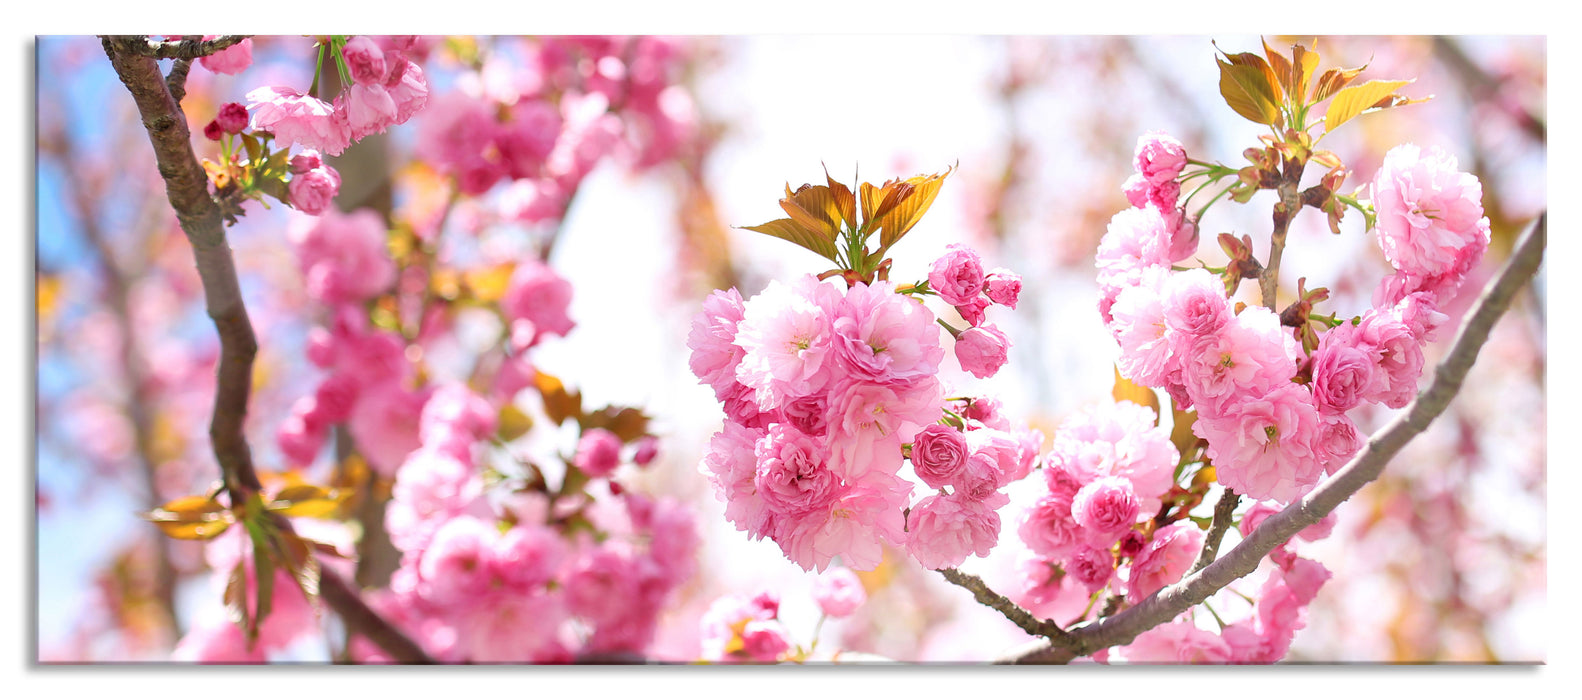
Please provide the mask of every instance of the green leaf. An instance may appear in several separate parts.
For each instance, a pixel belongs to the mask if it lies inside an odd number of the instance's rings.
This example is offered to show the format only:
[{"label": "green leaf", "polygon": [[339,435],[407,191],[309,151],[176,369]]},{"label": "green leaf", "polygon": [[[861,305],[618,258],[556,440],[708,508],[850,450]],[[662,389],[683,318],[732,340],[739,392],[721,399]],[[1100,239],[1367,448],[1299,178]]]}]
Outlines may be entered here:
[{"label": "green leaf", "polygon": [[790,218],[774,220],[757,226],[740,227],[746,230],[762,233],[794,243],[811,251],[827,259],[838,263],[836,249],[833,240],[824,238]]},{"label": "green leaf", "polygon": [[1412,82],[1411,80],[1375,80],[1339,90],[1325,115],[1325,128],[1326,134],[1365,111],[1372,109],[1383,100],[1390,97],[1395,90]]},{"label": "green leaf", "polygon": [[1274,126],[1280,121],[1280,114],[1274,95],[1274,91],[1268,80],[1268,67],[1262,66],[1218,61],[1221,73],[1219,90],[1229,106],[1241,116],[1256,123]]}]

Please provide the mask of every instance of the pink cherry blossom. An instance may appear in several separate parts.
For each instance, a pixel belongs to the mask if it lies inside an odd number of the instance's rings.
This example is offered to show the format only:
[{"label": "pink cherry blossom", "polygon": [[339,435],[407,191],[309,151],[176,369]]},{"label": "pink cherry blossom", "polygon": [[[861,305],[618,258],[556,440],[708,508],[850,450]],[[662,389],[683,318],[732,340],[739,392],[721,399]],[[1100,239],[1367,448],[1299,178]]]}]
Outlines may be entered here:
[{"label": "pink cherry blossom", "polygon": [[1151,664],[1219,664],[1232,662],[1232,647],[1219,636],[1196,626],[1188,616],[1175,621],[1158,626],[1139,635],[1129,644],[1114,650],[1128,663]]},{"label": "pink cherry blossom", "polygon": [[867,601],[866,591],[860,579],[849,569],[837,567],[825,572],[815,579],[812,592],[812,596],[824,615],[834,618],[847,617]]},{"label": "pink cherry blossom", "polygon": [[958,430],[942,424],[934,423],[926,426],[916,434],[911,450],[911,461],[915,473],[928,486],[935,489],[942,488],[955,480],[957,474],[964,468],[970,451],[965,436]]},{"label": "pink cherry blossom", "polygon": [[604,478],[610,476],[620,464],[621,439],[609,430],[602,428],[593,428],[582,432],[572,464],[591,478]]},{"label": "pink cherry blossom", "polygon": [[954,306],[962,306],[973,302],[984,289],[985,273],[977,253],[965,245],[950,244],[943,255],[932,263],[928,279],[930,289],[939,294],[944,301]]},{"label": "pink cherry blossom", "polygon": [[1182,359],[1186,388],[1201,416],[1219,415],[1230,404],[1243,397],[1257,395],[1289,382],[1295,374],[1299,349],[1291,335],[1284,330],[1277,315],[1263,307],[1249,307],[1229,320],[1217,333],[1203,337],[1186,352]]},{"label": "pink cherry blossom", "polygon": [[294,247],[299,268],[306,283],[309,295],[328,304],[359,302],[387,290],[395,280],[395,263],[390,259],[385,239],[385,228],[378,214],[369,209],[361,209],[349,214],[344,214],[327,207],[318,218],[294,220],[286,235]]},{"label": "pink cherry blossom", "polygon": [[843,494],[841,479],[828,467],[829,449],[825,443],[786,424],[773,424],[755,446],[757,465],[755,489],[769,507],[778,513],[794,517],[817,511],[827,511],[833,501]]},{"label": "pink cherry blossom", "polygon": [[293,207],[308,214],[318,215],[329,209],[341,186],[341,177],[334,168],[325,165],[293,176],[288,184],[290,203]]},{"label": "pink cherry blossom", "polygon": [[337,119],[334,107],[318,98],[303,94],[290,87],[272,86],[255,89],[246,95],[254,129],[273,133],[277,144],[296,144],[335,156],[341,154],[351,142],[350,130],[346,123]]},{"label": "pink cherry blossom", "polygon": [[704,300],[701,311],[694,316],[686,345],[692,350],[688,364],[701,383],[712,387],[717,398],[722,398],[736,383],[736,368],[745,353],[735,342],[737,327],[744,315],[743,300],[735,288],[713,292]]},{"label": "pink cherry blossom", "polygon": [[757,441],[767,432],[727,421],[720,432],[714,434],[698,469],[713,485],[717,497],[726,504],[726,518],[740,529],[758,538],[769,533],[771,513],[767,505],[757,491],[755,478],[757,473],[755,449]]},{"label": "pink cherry blossom", "polygon": [[546,335],[566,336],[575,326],[568,313],[573,291],[571,285],[552,268],[536,260],[529,259],[520,262],[513,272],[504,296],[501,300],[501,308],[510,319],[524,319],[532,323],[535,330],[534,343]]},{"label": "pink cherry blossom", "polygon": [[1139,285],[1126,288],[1118,296],[1110,311],[1112,318],[1109,328],[1115,335],[1121,350],[1117,365],[1122,375],[1139,384],[1146,386],[1161,386],[1174,358],[1172,352],[1173,339],[1167,324],[1165,306],[1160,287],[1165,281],[1165,276],[1160,274],[1145,274]]},{"label": "pink cherry blossom", "polygon": [[[223,50],[199,58],[199,64],[205,68],[216,73],[231,75],[236,75],[252,65],[252,38],[247,38]],[[202,40],[209,41],[216,39],[219,35],[205,35]]]},{"label": "pink cherry blossom", "polygon": [[777,407],[789,396],[804,396],[823,390],[834,373],[831,315],[841,296],[833,285],[824,284],[807,274],[790,286],[774,281],[747,303],[743,318],[737,325],[736,343],[746,352],[737,368],[737,380],[756,390],[760,406],[766,409]]},{"label": "pink cherry blossom", "polygon": [[1391,408],[1403,408],[1415,397],[1425,361],[1421,340],[1413,334],[1411,329],[1392,311],[1371,310],[1363,314],[1361,321],[1355,328],[1358,345],[1372,348],[1380,372],[1386,380],[1374,384],[1375,392],[1363,398],[1367,400],[1380,402]]},{"label": "pink cherry blossom", "polygon": [[1436,147],[1426,151],[1412,144],[1404,144],[1389,150],[1371,187],[1371,196],[1377,215],[1376,231],[1387,259],[1398,269],[1409,274],[1430,277],[1452,271],[1463,250],[1486,249],[1489,239],[1489,220],[1483,216],[1481,183],[1473,175],[1459,171],[1456,159]]},{"label": "pink cherry blossom", "polygon": [[1137,173],[1142,175],[1152,186],[1172,180],[1180,174],[1186,165],[1187,158],[1184,146],[1176,139],[1161,131],[1150,131],[1140,137],[1135,150],[1133,165]]},{"label": "pink cherry blossom", "polygon": [[1132,562],[1127,587],[1127,601],[1136,604],[1167,585],[1177,582],[1187,571],[1197,556],[1204,537],[1204,532],[1188,522],[1164,527],[1155,532],[1153,540]]},{"label": "pink cherry blossom", "polygon": [[990,323],[969,328],[961,333],[955,340],[954,351],[961,368],[979,378],[987,378],[996,374],[1007,361],[1011,343],[1005,333]]},{"label": "pink cherry blossom", "polygon": [[1083,486],[1074,497],[1072,503],[1072,518],[1085,529],[1087,544],[1107,548],[1136,523],[1141,511],[1130,480],[1115,476],[1105,476],[1097,479]]},{"label": "pink cherry blossom", "polygon": [[383,83],[387,77],[388,71],[383,51],[374,40],[366,36],[354,36],[347,40],[342,49],[342,54],[353,80],[359,84]]},{"label": "pink cherry blossom", "polygon": [[1208,453],[1215,464],[1218,481],[1240,493],[1254,498],[1290,502],[1312,488],[1322,475],[1322,464],[1312,445],[1321,424],[1311,394],[1301,385],[1286,384],[1261,395],[1247,395],[1229,405],[1221,415],[1200,415],[1193,428],[1194,433],[1208,441]]},{"label": "pink cherry blossom", "polygon": [[1023,513],[1018,529],[1019,538],[1034,552],[1040,556],[1052,559],[1061,559],[1074,552],[1083,545],[1085,538],[1082,528],[1072,516],[1072,495],[1045,494]]},{"label": "pink cherry blossom", "polygon": [[849,375],[877,382],[908,381],[935,374],[943,354],[939,341],[940,331],[932,315],[921,303],[894,292],[894,283],[877,282],[871,285],[859,283],[847,290],[831,317],[832,341],[835,356]]},{"label": "pink cherry blossom", "polygon": [[985,278],[985,287],[984,292],[993,303],[1006,306],[1013,310],[1016,308],[1022,287],[1022,281],[1020,276],[1003,268],[994,268],[988,272]]},{"label": "pink cherry blossom", "polygon": [[1115,576],[1115,558],[1107,547],[1086,546],[1080,549],[1066,560],[1067,571],[1073,578],[1091,593],[1096,592],[1108,585]]},{"label": "pink cherry blossom", "polygon": [[997,509],[1009,502],[1009,497],[1003,494],[994,494],[984,500],[974,500],[957,494],[929,496],[913,507],[907,519],[908,550],[925,569],[940,569],[958,566],[971,554],[981,557],[987,556],[998,541],[1000,520]]},{"label": "pink cherry blossom", "polygon": [[1162,292],[1165,311],[1165,323],[1174,334],[1179,353],[1183,352],[1197,339],[1218,332],[1234,315],[1225,294],[1225,288],[1218,277],[1204,269],[1198,268],[1169,275]]},{"label": "pink cherry blossom", "polygon": [[1312,392],[1317,405],[1326,412],[1342,414],[1358,405],[1367,397],[1375,396],[1386,386],[1387,378],[1378,368],[1376,353],[1372,347],[1363,344],[1355,326],[1347,323],[1326,332],[1312,356]]}]

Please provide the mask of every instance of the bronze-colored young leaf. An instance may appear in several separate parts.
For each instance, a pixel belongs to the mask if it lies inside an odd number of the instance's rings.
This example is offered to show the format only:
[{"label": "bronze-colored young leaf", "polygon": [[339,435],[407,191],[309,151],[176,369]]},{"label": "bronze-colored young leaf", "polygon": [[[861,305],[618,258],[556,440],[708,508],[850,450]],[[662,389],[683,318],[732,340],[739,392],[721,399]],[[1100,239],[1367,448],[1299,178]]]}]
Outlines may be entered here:
[{"label": "bronze-colored young leaf", "polygon": [[1156,426],[1158,422],[1159,403],[1157,395],[1151,388],[1139,385],[1122,376],[1117,366],[1114,371],[1114,385],[1112,391],[1112,395],[1115,401],[1128,401],[1154,409],[1156,416]]},{"label": "bronze-colored young leaf", "polygon": [[310,484],[299,484],[286,487],[276,494],[268,506],[269,510],[284,516],[295,517],[329,518],[337,515],[344,500],[341,494],[332,493],[318,486]]},{"label": "bronze-colored young leaf", "polygon": [[1374,80],[1358,85],[1347,87],[1336,93],[1325,116],[1325,129],[1327,134],[1349,120],[1370,109],[1392,95],[1397,89],[1414,81],[1408,80]]},{"label": "bronze-colored young leaf", "polygon": [[1310,49],[1298,44],[1293,46],[1292,53],[1292,80],[1288,87],[1288,94],[1292,102],[1299,106],[1303,104],[1314,73],[1320,61],[1320,56],[1316,50]]},{"label": "bronze-colored young leaf", "polygon": [[740,227],[746,230],[762,233],[794,243],[832,261],[837,262],[836,248],[833,239],[827,239],[814,232],[809,230],[795,220],[787,218],[774,220],[757,226]]},{"label": "bronze-colored young leaf", "polygon": [[188,496],[173,500],[151,511],[140,514],[144,519],[156,525],[165,535],[176,539],[193,540],[207,540],[222,534],[234,521],[227,507],[205,496]]},{"label": "bronze-colored young leaf", "polygon": [[646,434],[650,418],[640,410],[630,407],[618,408],[614,406],[607,406],[597,411],[591,412],[585,416],[583,423],[584,429],[601,428],[611,431],[624,442],[632,442]]},{"label": "bronze-colored young leaf", "polygon": [[533,424],[532,418],[513,404],[509,403],[502,407],[497,417],[497,436],[502,440],[508,442],[515,440],[528,432]]},{"label": "bronze-colored young leaf", "polygon": [[886,195],[886,200],[875,213],[881,233],[879,250],[887,250],[913,227],[927,211],[936,197],[945,179],[953,170],[948,169],[942,173],[909,178],[898,185],[894,191],[895,203],[886,209],[885,205],[892,195]]},{"label": "bronze-colored young leaf", "polygon": [[582,412],[580,393],[569,393],[557,377],[540,371],[536,373],[534,383],[541,395],[546,415],[557,425],[569,418],[580,417]]},{"label": "bronze-colored young leaf", "polygon": [[1350,69],[1330,69],[1324,72],[1314,87],[1311,104],[1318,104],[1329,98],[1348,85],[1367,67],[1366,66]]},{"label": "bronze-colored young leaf", "polygon": [[1270,47],[1266,40],[1261,39],[1267,61],[1274,78],[1274,82],[1285,95],[1293,95],[1292,88],[1294,84],[1292,69],[1292,62],[1283,55]]},{"label": "bronze-colored young leaf", "polygon": [[227,584],[223,594],[223,601],[227,617],[232,623],[246,629],[250,626],[251,614],[248,607],[246,580],[246,571],[243,563],[239,562],[231,569],[227,579]]},{"label": "bronze-colored young leaf", "polygon": [[840,233],[840,225],[843,217],[835,196],[828,187],[804,184],[793,193],[787,184],[785,197],[780,202],[781,208],[794,220],[808,230],[829,241],[834,241]]},{"label": "bronze-colored young leaf", "polygon": [[856,210],[856,199],[854,193],[844,184],[834,180],[829,174],[826,167],[825,171],[828,184],[828,189],[834,201],[836,208],[847,229],[855,229],[857,225]]},{"label": "bronze-colored young leaf", "polygon": [[310,603],[316,603],[319,592],[320,569],[318,563],[312,553],[312,546],[293,532],[280,532],[280,541],[284,564],[299,588]]},{"label": "bronze-colored young leaf", "polygon": [[1274,90],[1268,80],[1269,71],[1266,65],[1250,65],[1219,61],[1220,71],[1220,91],[1227,103],[1236,113],[1253,122],[1273,126],[1280,122],[1280,113],[1274,97]]}]

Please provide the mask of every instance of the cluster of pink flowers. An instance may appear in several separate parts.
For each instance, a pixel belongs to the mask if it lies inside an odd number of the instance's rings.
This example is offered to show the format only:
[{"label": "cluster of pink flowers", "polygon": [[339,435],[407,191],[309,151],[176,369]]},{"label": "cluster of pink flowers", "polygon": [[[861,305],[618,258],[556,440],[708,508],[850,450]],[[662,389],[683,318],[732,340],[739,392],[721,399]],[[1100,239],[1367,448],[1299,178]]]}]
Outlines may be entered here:
[{"label": "cluster of pink flowers", "polygon": [[478,79],[434,102],[419,131],[418,153],[455,178],[462,193],[481,196],[503,180],[512,184],[501,198],[502,215],[508,219],[528,223],[559,218],[580,181],[606,156],[621,155],[641,169],[668,159],[691,134],[697,118],[689,94],[675,83],[680,50],[673,42],[657,37],[546,37],[523,48],[529,53],[526,68],[513,68],[504,59],[486,62]]},{"label": "cluster of pink flowers", "polygon": [[[727,594],[715,600],[700,621],[701,660],[724,663],[770,663],[783,660],[794,645],[790,632],[779,618],[780,596],[772,591],[764,590],[751,597]],[[850,569],[835,567],[824,572],[815,579],[812,595],[823,616],[830,618],[848,617],[867,601],[867,593],[859,578]],[[820,642],[817,638],[810,641],[809,650]]]},{"label": "cluster of pink flowers", "polygon": [[[922,303],[897,292],[892,282],[856,283],[844,289],[807,275],[788,285],[774,282],[746,303],[735,289],[715,292],[705,301],[688,337],[693,373],[713,389],[726,414],[725,428],[714,436],[700,468],[726,503],[726,517],[751,536],[776,541],[788,558],[807,569],[825,569],[836,556],[853,569],[870,570],[882,559],[881,541],[906,548],[930,569],[957,565],[970,553],[985,555],[996,541],[1001,524],[996,510],[1009,501],[998,489],[1027,474],[1039,448],[1035,440],[1014,436],[1002,418],[986,416],[1004,429],[960,418],[951,427],[940,423],[946,403],[938,373],[943,354],[935,318]],[[975,274],[952,275],[961,284],[929,283],[952,303],[971,304],[984,287],[981,269]],[[900,475],[905,447],[918,476],[939,492],[908,508],[915,485]],[[934,269],[948,273],[976,261],[976,256],[955,248]],[[995,292],[1014,304],[1014,292]]]},{"label": "cluster of pink flowers", "polygon": [[425,107],[428,99],[429,87],[421,67],[407,56],[416,48],[416,37],[378,37],[356,36],[347,40],[342,54],[354,82],[330,103],[287,86],[260,87],[247,94],[254,129],[272,133],[279,144],[295,144],[333,156],[339,155],[350,145],[371,134],[383,133],[391,126],[404,123]]},{"label": "cluster of pink flowers", "polygon": [[[1403,407],[1415,393],[1423,362],[1422,346],[1445,316],[1437,312],[1438,293],[1455,288],[1487,244],[1487,223],[1474,200],[1478,190],[1441,155],[1419,160],[1417,148],[1405,147],[1392,151],[1373,188],[1380,203],[1379,236],[1391,259],[1407,261],[1376,295],[1384,304],[1366,313],[1358,324],[1347,323],[1326,332],[1310,358],[1274,312],[1254,305],[1237,313],[1220,280],[1204,269],[1173,272],[1169,265],[1185,256],[1170,251],[1180,231],[1170,228],[1154,203],[1116,215],[1101,245],[1098,262],[1106,301],[1100,304],[1108,327],[1120,346],[1119,371],[1135,383],[1167,389],[1180,409],[1196,409],[1195,433],[1206,440],[1219,482],[1253,498],[1289,502],[1312,488],[1325,472],[1340,468],[1362,445],[1347,411],[1367,401]],[[1179,161],[1150,134],[1140,145],[1139,173],[1149,183],[1153,165]],[[1312,382],[1295,383],[1304,363],[1310,363]]]},{"label": "cluster of pink flowers", "polygon": [[985,321],[987,307],[994,303],[1015,309],[1021,290],[1020,276],[999,267],[985,273],[979,255],[968,247],[958,244],[948,245],[946,254],[933,262],[928,279],[929,288],[954,308],[970,326],[956,335],[954,351],[960,366],[966,371],[981,379],[993,376],[1007,362],[1010,342],[1006,334],[993,324]]},{"label": "cluster of pink flowers", "polygon": [[[392,575],[390,589],[376,592],[370,604],[445,663],[568,663],[583,658],[642,653],[654,638],[659,616],[673,591],[692,574],[697,537],[691,515],[678,504],[629,492],[594,501],[579,512],[599,531],[599,538],[585,529],[573,535],[557,523],[564,516],[541,494],[510,493],[494,500],[478,485],[479,471],[470,463],[455,462],[435,474],[432,459],[443,455],[439,447],[429,456],[416,455],[402,468],[392,508],[436,509],[424,515],[430,524],[419,530],[398,530],[394,510],[391,515],[392,539],[402,551],[401,567]],[[354,643],[352,653],[360,662],[390,662],[376,646],[363,640]],[[443,487],[459,483],[466,485],[452,492]]]},{"label": "cluster of pink flowers", "polygon": [[1135,603],[1182,576],[1191,564],[1202,541],[1202,532],[1190,524],[1175,524],[1151,532],[1138,526],[1151,521],[1174,484],[1172,474],[1180,458],[1165,429],[1155,425],[1152,409],[1125,401],[1096,407],[1066,420],[1055,434],[1052,451],[1045,456],[1043,472],[1047,491],[1021,516],[1018,533],[1038,563],[1027,568],[1041,574],[1026,581],[1025,596],[1050,598],[1057,596],[1048,587],[1081,589],[1083,599],[1107,587]]}]

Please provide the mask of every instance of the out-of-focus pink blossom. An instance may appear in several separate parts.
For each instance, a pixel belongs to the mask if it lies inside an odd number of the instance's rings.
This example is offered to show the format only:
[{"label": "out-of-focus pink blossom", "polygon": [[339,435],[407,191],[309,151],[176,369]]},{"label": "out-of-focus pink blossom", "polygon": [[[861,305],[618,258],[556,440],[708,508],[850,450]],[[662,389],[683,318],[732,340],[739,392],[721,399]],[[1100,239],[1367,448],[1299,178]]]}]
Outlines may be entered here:
[{"label": "out-of-focus pink blossom", "polygon": [[1138,635],[1130,644],[1115,649],[1126,663],[1149,664],[1221,664],[1232,662],[1232,648],[1219,636],[1197,627],[1188,616],[1159,626]]},{"label": "out-of-focus pink blossom", "polygon": [[536,332],[534,342],[547,334],[565,336],[576,324],[567,316],[572,294],[572,285],[550,267],[535,260],[528,259],[520,262],[513,273],[501,303],[502,309],[510,319],[526,319],[532,323]]},{"label": "out-of-focus pink blossom", "polygon": [[[252,40],[247,38],[227,48],[207,56],[199,57],[199,64],[205,68],[216,73],[231,75],[235,75],[249,67],[252,63]],[[205,35],[202,40],[209,41],[216,39],[219,35]]]},{"label": "out-of-focus pink blossom", "polygon": [[573,462],[576,467],[592,478],[604,478],[613,473],[620,463],[621,439],[610,431],[602,428],[593,428],[582,432]]},{"label": "out-of-focus pink blossom", "polygon": [[825,615],[835,618],[847,617],[867,601],[866,590],[858,577],[849,569],[837,567],[825,572],[815,579],[812,592],[813,598]]},{"label": "out-of-focus pink blossom", "polygon": [[[318,218],[298,220],[287,231],[288,239],[294,244],[299,267],[306,282],[309,295],[328,304],[359,302],[386,290],[394,281],[395,265],[389,256],[384,227],[378,215],[367,208],[348,214],[342,214],[332,208],[326,208]],[[292,179],[308,177],[315,170]]]},{"label": "out-of-focus pink blossom", "polygon": [[298,210],[311,215],[319,215],[329,209],[341,186],[341,177],[335,169],[326,164],[321,167],[294,175],[288,185],[290,204]]}]

